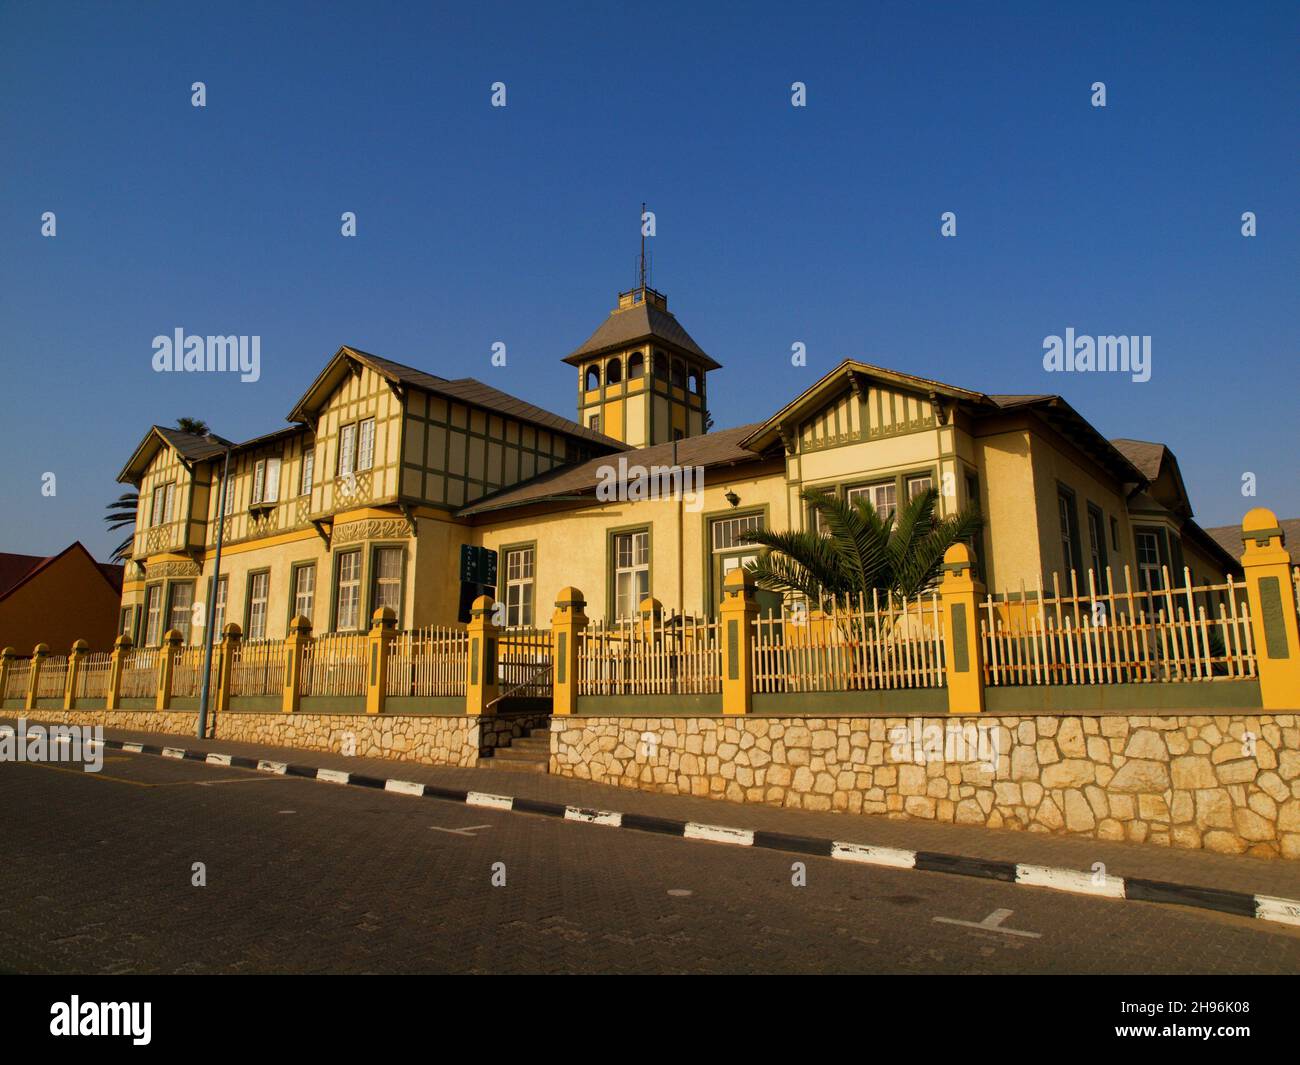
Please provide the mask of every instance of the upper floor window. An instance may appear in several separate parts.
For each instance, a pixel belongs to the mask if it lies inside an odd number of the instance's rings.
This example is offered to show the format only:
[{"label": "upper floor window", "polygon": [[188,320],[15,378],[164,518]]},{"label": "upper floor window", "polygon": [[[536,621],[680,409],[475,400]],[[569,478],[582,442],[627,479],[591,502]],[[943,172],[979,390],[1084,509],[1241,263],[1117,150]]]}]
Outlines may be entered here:
[{"label": "upper floor window", "polygon": [[621,383],[622,379],[622,364],[619,358],[614,358],[609,360],[606,366],[606,383],[611,384]]},{"label": "upper floor window", "polygon": [[671,367],[671,387],[685,389],[685,371],[684,364],[679,360],[673,360]]},{"label": "upper floor window", "polygon": [[628,380],[634,380],[644,378],[645,370],[644,354],[639,351],[633,353],[629,356],[628,365]]},{"label": "upper floor window", "polygon": [[658,379],[665,380],[668,378],[668,368],[667,359],[663,352],[656,351],[653,353],[652,366],[653,376]]},{"label": "upper floor window", "polygon": [[599,368],[594,364],[587,367],[585,371],[584,390],[591,391],[599,389],[600,385]]},{"label": "upper floor window", "polygon": [[588,419],[588,428],[599,433],[601,430],[601,419],[599,414],[591,414]]},{"label": "upper floor window", "polygon": [[915,498],[922,493],[930,490],[933,486],[933,479],[930,474],[908,477],[906,481],[907,496],[909,501]]},{"label": "upper floor window", "polygon": [[172,520],[172,510],[174,499],[175,482],[168,482],[167,484],[156,486],[153,491],[150,527],[156,527],[166,524]]},{"label": "upper floor window", "polygon": [[308,495],[311,491],[314,473],[314,461],[315,457],[314,448],[307,448],[303,454],[299,491],[299,495]]},{"label": "upper floor window", "polygon": [[688,375],[688,390],[692,393],[698,395],[703,393],[703,377],[701,372],[697,369],[691,369]]},{"label": "upper floor window", "polygon": [[346,477],[354,473],[356,468],[356,446],[357,428],[356,423],[341,426],[340,435],[338,469],[338,476]]},{"label": "upper floor window", "polygon": [[253,506],[278,502],[282,459],[276,457],[258,461],[255,465],[252,496],[250,502]]},{"label": "upper floor window", "polygon": [[363,419],[359,424],[359,437],[357,463],[357,471],[363,471],[370,470],[374,464],[375,436],[375,418]]}]

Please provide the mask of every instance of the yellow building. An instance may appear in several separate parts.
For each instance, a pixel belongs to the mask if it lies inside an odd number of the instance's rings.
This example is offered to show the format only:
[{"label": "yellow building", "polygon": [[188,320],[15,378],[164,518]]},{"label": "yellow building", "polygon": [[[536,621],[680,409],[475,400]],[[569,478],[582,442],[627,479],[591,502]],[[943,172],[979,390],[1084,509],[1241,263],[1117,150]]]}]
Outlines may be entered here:
[{"label": "yellow building", "polygon": [[[927,486],[939,490],[943,514],[976,505],[986,520],[975,550],[983,580],[1000,592],[1035,588],[1056,572],[1131,568],[1136,581],[1155,582],[1186,564],[1198,584],[1236,569],[1236,560],[1196,525],[1175,458],[1162,444],[1106,439],[1057,395],[989,395],[847,359],[763,422],[709,433],[706,376],[719,368],[668,311],[666,296],[644,286],[627,293],[587,342],[564,359],[578,374],[578,420],[569,420],[470,378],[450,380],[348,347],[340,348],[294,406],[285,428],[240,444],[154,426],[118,477],[141,492],[132,553],[123,588],[123,628],[138,644],[155,645],[169,628],[199,640],[208,597],[215,595],[218,625],[237,620],[248,639],[283,638],[291,617],[305,614],[317,632],[365,630],[376,607],[392,607],[402,628],[455,623],[463,605],[459,555],[464,545],[497,552],[496,594],[509,625],[546,624],[556,592],[571,585],[584,591],[592,618],[627,617],[646,595],[696,617],[715,614],[724,575],[756,554],[738,538],[753,527],[799,528],[812,520],[799,494],[807,486],[868,499],[881,511]],[[218,527],[224,537],[220,577],[212,584]],[[224,507],[218,502],[227,461],[229,470]]]}]

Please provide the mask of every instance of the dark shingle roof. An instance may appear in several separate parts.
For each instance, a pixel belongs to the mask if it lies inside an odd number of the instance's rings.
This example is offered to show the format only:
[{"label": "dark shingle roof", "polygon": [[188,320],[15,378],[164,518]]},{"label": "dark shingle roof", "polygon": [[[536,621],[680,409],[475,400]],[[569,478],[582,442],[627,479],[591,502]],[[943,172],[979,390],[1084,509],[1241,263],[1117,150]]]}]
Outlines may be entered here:
[{"label": "dark shingle roof", "polygon": [[202,461],[223,454],[229,442],[213,435],[201,436],[188,433],[177,429],[158,426],[153,426],[155,430],[186,459],[192,461]]},{"label": "dark shingle roof", "polygon": [[1148,480],[1153,481],[1158,477],[1167,448],[1163,443],[1123,438],[1111,439],[1111,442],[1133,465],[1139,469]]},{"label": "dark shingle roof", "polygon": [[[626,451],[616,456],[603,456],[575,466],[565,467],[498,492],[461,508],[457,515],[466,516],[523,505],[557,497],[582,496],[593,493],[601,479],[600,470],[624,458],[629,466],[669,466],[673,461],[673,443],[665,443]],[[743,447],[740,442],[758,426],[749,424],[677,441],[677,462],[683,466],[712,467],[760,460],[760,454]]]},{"label": "dark shingle roof", "polygon": [[695,356],[710,370],[720,368],[720,364],[706,354],[680,324],[672,313],[650,301],[644,300],[629,307],[614,310],[588,339],[562,361],[575,365],[588,357],[627,346],[646,339],[656,339]]},{"label": "dark shingle roof", "polygon": [[350,347],[345,347],[343,351],[351,353],[388,378],[447,398],[482,407],[505,416],[613,449],[624,449],[626,445],[621,442],[533,404],[508,394],[473,378],[446,379],[406,365]]}]

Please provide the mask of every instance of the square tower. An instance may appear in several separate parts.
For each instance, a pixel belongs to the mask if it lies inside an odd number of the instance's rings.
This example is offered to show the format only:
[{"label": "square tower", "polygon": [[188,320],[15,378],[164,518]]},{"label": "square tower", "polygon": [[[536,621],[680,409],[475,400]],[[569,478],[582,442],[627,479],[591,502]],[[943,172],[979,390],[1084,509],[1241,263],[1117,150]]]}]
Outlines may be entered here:
[{"label": "square tower", "polygon": [[708,420],[706,373],[721,367],[694,342],[668,309],[667,296],[643,284],[619,295],[617,307],[584,344],[562,360],[579,369],[578,422],[635,448],[703,434]]}]

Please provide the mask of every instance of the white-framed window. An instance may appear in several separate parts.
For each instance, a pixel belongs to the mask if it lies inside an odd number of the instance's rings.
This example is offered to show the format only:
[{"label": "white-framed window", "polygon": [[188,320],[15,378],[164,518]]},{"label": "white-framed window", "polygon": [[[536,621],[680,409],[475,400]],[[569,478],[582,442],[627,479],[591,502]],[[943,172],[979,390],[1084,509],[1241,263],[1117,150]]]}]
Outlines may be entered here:
[{"label": "white-framed window", "polygon": [[[236,479],[232,476],[226,476],[224,483],[224,497],[223,516],[230,516],[234,511],[235,507],[236,485]],[[219,481],[217,489],[219,493],[223,490]]]},{"label": "white-framed window", "polygon": [[313,614],[316,568],[314,564],[297,567],[294,571],[293,605],[293,616],[305,616],[309,621],[313,619]]},{"label": "white-framed window", "polygon": [[315,457],[314,448],[307,448],[303,454],[301,475],[299,491],[299,495],[310,495],[314,473],[314,461]]},{"label": "white-framed window", "polygon": [[401,548],[386,547],[375,550],[372,596],[373,609],[388,607],[401,619],[401,589],[403,552]]},{"label": "white-framed window", "polygon": [[360,614],[360,594],[361,554],[359,549],[339,554],[337,565],[335,627],[337,631],[354,631],[359,628]]},{"label": "white-framed window", "polygon": [[161,637],[163,585],[150,585],[146,591],[146,611],[145,646],[150,647],[158,646]]},{"label": "white-framed window", "polygon": [[248,631],[246,635],[249,640],[261,640],[267,637],[267,615],[269,584],[269,573],[264,571],[249,575]]},{"label": "white-framed window", "polygon": [[633,619],[637,616],[640,604],[649,594],[649,531],[641,531],[615,534],[613,544],[615,607],[615,617],[619,620]]},{"label": "white-framed window", "polygon": [[214,628],[214,639],[221,639],[226,621],[226,611],[229,579],[227,574],[218,579],[216,586],[216,600],[213,620]]},{"label": "white-framed window", "polygon": [[165,486],[159,485],[153,489],[152,496],[149,523],[150,528],[157,527],[164,523],[163,510],[165,495]]},{"label": "white-framed window", "polygon": [[250,504],[255,506],[262,501],[265,484],[266,466],[265,460],[259,460],[255,463],[252,492],[250,500]]},{"label": "white-framed window", "polygon": [[529,626],[533,625],[535,550],[532,546],[507,550],[505,560],[506,584],[506,622],[508,626]]},{"label": "white-framed window", "polygon": [[762,515],[758,513],[731,518],[715,519],[711,524],[711,545],[713,552],[722,552],[739,548],[747,548],[754,549],[752,545],[744,544],[740,538],[742,534],[760,530],[762,526]]},{"label": "white-framed window", "polygon": [[170,607],[168,623],[168,629],[179,631],[188,643],[191,629],[194,585],[189,582],[172,584],[170,592]]},{"label": "white-framed window", "polygon": [[908,477],[906,480],[906,488],[907,496],[909,501],[915,498],[922,493],[930,490],[933,486],[933,480],[932,476],[927,474]]},{"label": "white-framed window", "polygon": [[347,477],[355,472],[356,464],[356,424],[352,423],[342,427],[340,431],[338,474],[341,477]]},{"label": "white-framed window", "polygon": [[375,424],[374,418],[363,419],[359,424],[359,437],[357,461],[357,471],[363,471],[371,469],[374,464]]},{"label": "white-framed window", "polygon": [[174,501],[175,482],[169,482],[166,486],[164,508],[164,522],[171,522],[174,517],[174,511],[173,507]]},{"label": "white-framed window", "polygon": [[850,503],[861,497],[867,499],[883,521],[890,521],[896,513],[897,505],[897,487],[894,481],[876,483],[847,489],[846,498]]},{"label": "white-framed window", "polygon": [[1158,536],[1155,532],[1137,531],[1135,537],[1137,562],[1141,587],[1149,591],[1155,591],[1163,588]]},{"label": "white-framed window", "polygon": [[267,503],[273,503],[278,502],[279,496],[281,460],[278,456],[266,460],[266,477],[262,502]]}]

